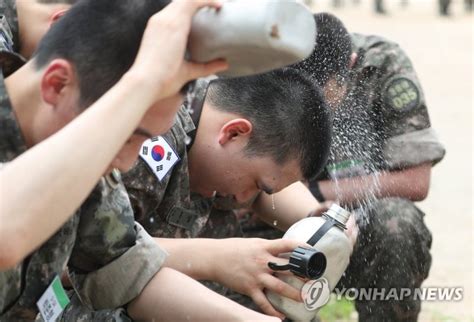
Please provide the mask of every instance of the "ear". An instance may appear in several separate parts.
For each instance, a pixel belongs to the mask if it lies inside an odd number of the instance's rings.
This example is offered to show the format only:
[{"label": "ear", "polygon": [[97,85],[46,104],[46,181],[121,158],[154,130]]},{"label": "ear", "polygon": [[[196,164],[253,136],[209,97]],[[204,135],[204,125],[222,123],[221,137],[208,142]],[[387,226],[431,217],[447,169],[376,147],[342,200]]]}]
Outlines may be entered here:
[{"label": "ear", "polygon": [[226,144],[228,142],[236,140],[239,137],[248,137],[252,133],[253,127],[251,122],[245,119],[240,118],[238,119],[234,119],[224,124],[221,128],[219,132],[219,144],[222,145]]},{"label": "ear", "polygon": [[41,80],[41,91],[42,99],[47,103],[51,105],[56,106],[61,98],[64,96],[66,91],[70,85],[74,83],[75,75],[73,68],[70,62],[63,59],[55,59],[46,67]]},{"label": "ear", "polygon": [[69,9],[60,9],[62,10],[55,11],[50,17],[48,23],[48,27],[50,28],[52,24],[53,24],[59,20]]},{"label": "ear", "polygon": [[350,69],[352,69],[355,65],[357,61],[358,56],[357,53],[353,52],[350,57],[349,68]]}]

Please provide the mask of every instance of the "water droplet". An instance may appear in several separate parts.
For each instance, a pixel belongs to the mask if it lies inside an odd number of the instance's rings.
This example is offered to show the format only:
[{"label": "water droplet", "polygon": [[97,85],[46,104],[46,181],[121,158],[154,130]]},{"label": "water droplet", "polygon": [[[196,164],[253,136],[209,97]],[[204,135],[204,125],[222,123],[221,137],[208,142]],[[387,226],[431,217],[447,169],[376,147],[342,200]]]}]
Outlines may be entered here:
[{"label": "water droplet", "polygon": [[271,195],[272,203],[272,210],[276,210],[275,203],[275,199],[273,194]]},{"label": "water droplet", "polygon": [[190,137],[187,135],[184,140],[186,145],[187,145],[191,144],[192,140],[191,137]]},{"label": "water droplet", "polygon": [[278,225],[278,221],[276,220],[273,221],[273,226],[277,226]]}]

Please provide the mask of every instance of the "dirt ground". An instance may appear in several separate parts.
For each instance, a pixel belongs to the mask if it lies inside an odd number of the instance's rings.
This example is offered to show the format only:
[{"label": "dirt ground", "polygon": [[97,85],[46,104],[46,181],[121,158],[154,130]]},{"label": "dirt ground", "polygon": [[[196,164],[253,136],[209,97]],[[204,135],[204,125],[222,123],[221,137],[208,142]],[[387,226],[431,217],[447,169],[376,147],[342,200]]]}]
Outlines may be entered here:
[{"label": "dirt ground", "polygon": [[452,0],[452,17],[442,18],[437,15],[436,0],[408,0],[409,4],[406,8],[401,6],[401,0],[384,0],[390,15],[380,16],[374,14],[372,8],[373,0],[360,0],[359,5],[355,5],[353,0],[342,0],[346,6],[336,9],[331,7],[332,0],[313,0],[313,11],[331,11],[342,19],[350,31],[383,35],[400,43],[411,58],[423,85],[433,126],[447,150],[446,158],[433,169],[430,194],[426,200],[418,205],[426,214],[426,221],[433,234],[434,239],[432,249],[433,263],[429,277],[422,286],[464,287],[464,299],[459,302],[424,302],[420,321],[474,321],[473,274],[474,263],[473,258],[473,163],[473,62],[474,58],[473,45],[473,15],[464,13],[462,0]]}]

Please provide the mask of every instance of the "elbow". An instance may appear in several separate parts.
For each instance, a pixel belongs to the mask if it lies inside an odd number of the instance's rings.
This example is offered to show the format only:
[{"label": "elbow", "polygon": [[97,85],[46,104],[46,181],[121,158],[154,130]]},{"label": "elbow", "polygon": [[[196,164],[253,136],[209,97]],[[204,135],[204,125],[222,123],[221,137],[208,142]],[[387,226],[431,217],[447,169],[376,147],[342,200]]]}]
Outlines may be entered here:
[{"label": "elbow", "polygon": [[416,201],[416,202],[425,200],[428,195],[428,189],[418,189],[418,190],[414,192],[410,198],[412,201]]},{"label": "elbow", "polygon": [[413,188],[416,188],[411,191],[411,195],[408,197],[413,201],[422,201],[426,199],[428,195],[430,183],[429,177],[427,180],[420,180],[422,181]]}]

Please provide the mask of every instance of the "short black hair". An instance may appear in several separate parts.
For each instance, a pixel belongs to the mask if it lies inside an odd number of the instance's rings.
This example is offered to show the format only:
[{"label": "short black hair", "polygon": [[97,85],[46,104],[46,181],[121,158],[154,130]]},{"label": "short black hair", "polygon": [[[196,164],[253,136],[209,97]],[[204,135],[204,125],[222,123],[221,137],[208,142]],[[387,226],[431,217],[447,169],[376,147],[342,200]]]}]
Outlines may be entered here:
[{"label": "short black hair", "polygon": [[327,162],[329,151],[331,135],[331,123],[328,109],[321,89],[302,72],[292,68],[284,68],[263,74],[252,76],[230,79],[219,79],[212,81],[209,87],[206,100],[215,108],[223,111],[237,114],[249,120],[253,125],[253,131],[246,148],[246,153],[250,156],[271,156],[276,163],[281,165],[292,159],[297,159],[300,163],[300,167],[303,177],[308,180],[317,176]]},{"label": "short black hair", "polygon": [[303,70],[310,74],[316,80],[320,86],[325,86],[328,80],[334,77],[340,81],[345,81],[349,73],[349,69],[350,57],[352,53],[352,44],[350,35],[341,20],[329,13],[319,13],[314,15],[317,29],[316,43],[315,48],[312,53],[308,58],[293,67]]},{"label": "short black hair", "polygon": [[80,96],[80,105],[83,109],[93,103],[112,87],[132,65],[138,52],[142,37],[148,21],[151,16],[162,9],[168,4],[170,0],[79,0],[58,22],[54,24],[41,41],[33,57],[36,62],[36,66],[39,70],[55,58],[64,58],[73,64],[79,80]]}]

